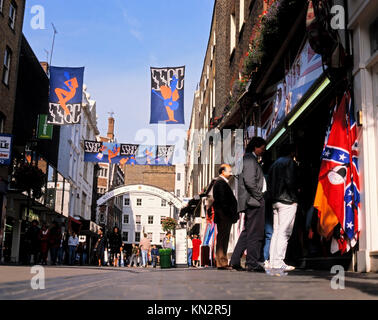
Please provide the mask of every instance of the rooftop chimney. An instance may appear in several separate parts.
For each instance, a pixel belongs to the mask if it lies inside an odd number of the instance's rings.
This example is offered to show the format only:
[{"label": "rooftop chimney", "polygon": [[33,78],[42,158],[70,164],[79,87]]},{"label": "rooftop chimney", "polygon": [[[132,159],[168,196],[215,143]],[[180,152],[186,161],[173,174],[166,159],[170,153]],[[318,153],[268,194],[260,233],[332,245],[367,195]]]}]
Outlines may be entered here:
[{"label": "rooftop chimney", "polygon": [[114,141],[114,122],[115,120],[111,115],[108,119],[108,128],[107,137],[112,141]]},{"label": "rooftop chimney", "polygon": [[45,62],[43,61],[39,63],[41,64],[41,65],[46,74],[48,74],[48,69],[49,67],[48,62]]}]

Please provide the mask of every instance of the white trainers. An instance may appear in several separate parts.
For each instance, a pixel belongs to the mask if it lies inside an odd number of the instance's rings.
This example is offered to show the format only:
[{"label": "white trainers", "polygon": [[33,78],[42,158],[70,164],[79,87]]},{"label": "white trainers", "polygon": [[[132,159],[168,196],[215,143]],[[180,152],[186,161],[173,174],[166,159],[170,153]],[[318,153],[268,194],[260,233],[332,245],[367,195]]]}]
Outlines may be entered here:
[{"label": "white trainers", "polygon": [[267,259],[264,263],[263,267],[266,269],[270,269],[271,267],[270,263]]},{"label": "white trainers", "polygon": [[291,266],[284,264],[279,268],[285,271],[291,271],[295,270],[295,267],[293,266]]}]

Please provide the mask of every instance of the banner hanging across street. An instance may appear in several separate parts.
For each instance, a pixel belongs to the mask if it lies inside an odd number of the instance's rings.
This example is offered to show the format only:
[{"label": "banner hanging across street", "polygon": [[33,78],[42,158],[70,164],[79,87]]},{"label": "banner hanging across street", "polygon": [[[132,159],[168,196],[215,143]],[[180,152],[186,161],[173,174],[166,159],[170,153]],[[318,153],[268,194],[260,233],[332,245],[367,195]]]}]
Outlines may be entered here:
[{"label": "banner hanging across street", "polygon": [[165,122],[168,124],[185,124],[184,115],[184,84],[185,66],[182,67],[150,68],[151,72],[151,109],[150,124]]},{"label": "banner hanging across street", "polygon": [[75,68],[57,67],[50,67],[50,86],[49,103],[48,124],[59,125],[63,125],[76,124],[80,123],[83,88],[84,67]]},{"label": "banner hanging across street", "polygon": [[134,165],[162,165],[167,166],[172,165],[174,150],[174,145],[166,145],[153,146],[132,144],[112,143],[84,140],[84,161],[89,162],[116,163]]}]

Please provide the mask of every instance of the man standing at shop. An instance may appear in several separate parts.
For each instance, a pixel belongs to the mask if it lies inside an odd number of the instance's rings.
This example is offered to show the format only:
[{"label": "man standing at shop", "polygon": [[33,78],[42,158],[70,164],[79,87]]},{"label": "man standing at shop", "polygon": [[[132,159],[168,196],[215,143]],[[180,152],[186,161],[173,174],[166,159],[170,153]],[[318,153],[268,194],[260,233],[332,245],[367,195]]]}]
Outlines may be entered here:
[{"label": "man standing at shop", "polygon": [[228,264],[227,252],[230,232],[232,224],[236,222],[239,216],[237,210],[237,201],[229,184],[229,180],[232,175],[232,170],[230,165],[226,164],[222,164],[219,170],[219,177],[215,182],[213,188],[213,193],[214,201],[213,205],[214,209],[214,221],[217,225],[216,254],[216,264],[218,269],[223,270],[228,270],[232,269]]},{"label": "man standing at shop", "polygon": [[284,263],[288,241],[292,233],[298,204],[296,170],[296,165],[294,161],[295,153],[295,145],[283,145],[280,151],[280,157],[273,164],[269,170],[268,177],[268,193],[272,202],[273,214],[273,233],[270,246],[270,267],[276,269],[282,269],[285,271],[291,271],[295,269],[293,266],[289,266]]},{"label": "man standing at shop", "polygon": [[263,171],[259,163],[260,160],[265,151],[266,145],[266,141],[260,137],[253,137],[246,148],[246,152],[243,158],[243,167],[242,172],[239,176],[238,191],[238,212],[245,212],[245,217],[244,224],[245,228],[240,235],[231,258],[231,267],[237,270],[243,270],[240,265],[240,259],[247,248],[247,257],[246,261],[247,271],[252,272],[265,272],[265,269],[258,263],[261,253],[261,248],[264,237],[265,215],[265,206],[264,193],[267,189]]},{"label": "man standing at shop", "polygon": [[151,246],[151,242],[149,238],[148,240],[147,234],[144,234],[144,237],[140,242],[139,246],[141,250],[142,255],[142,259],[143,267],[147,268],[148,262],[148,251],[149,253]]}]

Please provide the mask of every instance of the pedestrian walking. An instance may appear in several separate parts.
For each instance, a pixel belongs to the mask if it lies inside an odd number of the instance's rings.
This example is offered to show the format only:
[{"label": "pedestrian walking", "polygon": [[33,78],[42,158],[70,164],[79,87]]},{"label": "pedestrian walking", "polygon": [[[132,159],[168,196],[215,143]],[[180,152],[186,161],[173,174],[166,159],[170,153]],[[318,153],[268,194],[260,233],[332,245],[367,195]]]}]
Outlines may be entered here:
[{"label": "pedestrian walking", "polygon": [[175,263],[176,253],[175,248],[176,250],[176,240],[174,235],[171,235],[172,249],[171,254],[171,258],[172,266],[175,267]]},{"label": "pedestrian walking", "polygon": [[270,248],[270,267],[274,269],[282,269],[285,271],[292,271],[296,267],[286,265],[284,261],[286,253],[288,241],[292,233],[295,220],[298,203],[298,195],[297,178],[296,165],[294,161],[295,153],[295,145],[283,145],[280,151],[280,156],[273,164],[269,170],[268,177],[268,194],[272,201],[273,215],[273,233]]},{"label": "pedestrian walking", "polygon": [[114,267],[118,267],[118,262],[122,248],[123,243],[122,241],[122,237],[119,231],[118,227],[115,226],[112,233],[110,234],[109,239],[110,249],[110,253],[112,261]]},{"label": "pedestrian walking", "polygon": [[43,224],[41,229],[39,235],[40,248],[42,265],[47,265],[48,252],[49,246],[49,240],[48,235],[49,231],[46,224]]},{"label": "pedestrian walking", "polygon": [[129,260],[129,264],[128,267],[136,267],[138,262],[137,259],[138,252],[138,248],[135,243],[132,243],[132,249],[131,256]]},{"label": "pedestrian walking", "polygon": [[57,260],[58,258],[58,264],[61,265],[63,264],[64,258],[64,253],[65,255],[64,248],[64,244],[66,240],[67,236],[67,234],[68,233],[64,232],[60,240],[58,251],[58,255]]},{"label": "pedestrian walking", "polygon": [[192,239],[190,235],[188,235],[187,238],[188,255],[188,266],[191,267],[192,265],[192,254],[193,248]]},{"label": "pedestrian walking", "polygon": [[56,260],[57,262],[59,248],[61,244],[62,236],[61,229],[57,222],[53,222],[52,226],[49,231],[48,236],[49,247],[50,251],[51,265],[56,265]]},{"label": "pedestrian walking", "polygon": [[68,240],[69,256],[69,265],[74,265],[74,264],[76,260],[76,252],[79,242],[79,238],[78,238],[76,233],[74,232],[73,231]]},{"label": "pedestrian walking", "polygon": [[247,271],[252,272],[265,272],[265,270],[259,263],[261,252],[262,243],[264,238],[265,216],[265,205],[264,194],[267,189],[267,184],[261,167],[259,162],[265,151],[266,145],[266,141],[260,137],[253,137],[246,148],[246,152],[243,158],[243,167],[242,172],[239,176],[238,193],[238,212],[245,212],[244,223],[245,228],[240,235],[231,258],[231,266],[237,270],[241,270],[240,259],[247,248],[247,256],[246,261]]},{"label": "pedestrian walking", "polygon": [[147,234],[144,233],[144,237],[140,242],[139,246],[141,250],[143,267],[147,268],[148,260],[148,252],[150,251],[151,245],[151,241],[147,238]]},{"label": "pedestrian walking", "polygon": [[98,232],[98,237],[96,243],[94,247],[94,255],[98,264],[99,267],[103,266],[104,262],[104,257],[105,249],[107,246],[107,240],[102,229],[99,229]]},{"label": "pedestrian walking", "polygon": [[199,239],[198,235],[195,234],[193,239],[192,242],[193,247],[192,254],[193,263],[194,267],[200,267],[199,257],[200,253],[200,247],[202,243],[203,242]]},{"label": "pedestrian walking", "polygon": [[159,256],[159,251],[156,247],[156,245],[153,245],[151,252],[152,262],[153,269],[154,268],[156,268],[158,262]]},{"label": "pedestrian walking", "polygon": [[33,220],[31,225],[27,231],[25,237],[28,244],[27,260],[26,263],[29,264],[31,263],[31,258],[33,255],[33,264],[35,265],[39,263],[40,248],[41,248],[40,240],[39,236],[40,232],[40,228],[38,226],[39,222],[37,220]]},{"label": "pedestrian walking", "polygon": [[213,196],[214,200],[213,204],[214,212],[214,221],[217,226],[216,249],[216,264],[218,269],[227,270],[233,269],[228,263],[227,253],[229,238],[232,224],[237,222],[239,216],[237,210],[237,201],[229,184],[229,180],[232,175],[232,169],[230,165],[226,164],[222,164],[219,170],[219,177],[215,182],[213,186]]}]

